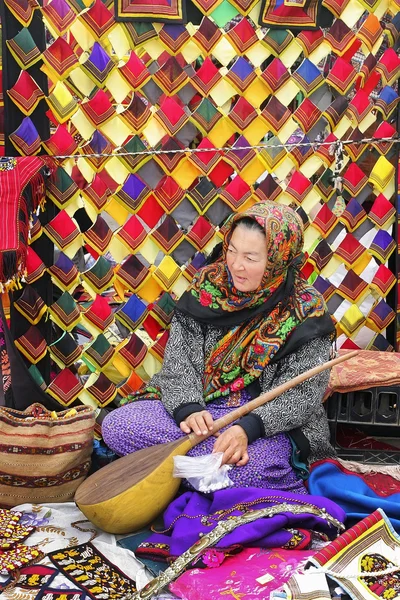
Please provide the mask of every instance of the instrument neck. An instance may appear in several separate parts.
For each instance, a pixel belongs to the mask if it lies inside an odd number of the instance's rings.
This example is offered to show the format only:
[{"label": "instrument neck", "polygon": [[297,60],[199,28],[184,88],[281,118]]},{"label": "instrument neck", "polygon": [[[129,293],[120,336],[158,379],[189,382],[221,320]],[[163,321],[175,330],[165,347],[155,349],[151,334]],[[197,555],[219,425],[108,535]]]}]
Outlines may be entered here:
[{"label": "instrument neck", "polygon": [[210,437],[225,427],[231,424],[255,409],[273,400],[290,389],[311,378],[325,370],[329,369],[338,364],[354,357],[358,354],[357,350],[342,355],[332,360],[317,366],[297,376],[290,380],[250,401],[222,417],[214,421],[213,430],[204,435],[198,436],[192,432],[188,437],[193,447],[202,441]]}]

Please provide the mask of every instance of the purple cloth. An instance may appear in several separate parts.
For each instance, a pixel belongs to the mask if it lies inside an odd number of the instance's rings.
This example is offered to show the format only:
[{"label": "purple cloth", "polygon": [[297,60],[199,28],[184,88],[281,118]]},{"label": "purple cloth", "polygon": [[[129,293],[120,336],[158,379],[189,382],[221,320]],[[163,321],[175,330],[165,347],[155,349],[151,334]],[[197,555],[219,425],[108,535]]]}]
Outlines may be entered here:
[{"label": "purple cloth", "polygon": [[[159,400],[140,400],[125,405],[106,416],[102,424],[102,434],[105,442],[116,454],[125,455],[158,444],[176,440],[184,435]],[[290,462],[292,451],[290,439],[285,433],[258,439],[248,446],[249,461],[246,466],[233,467],[228,474],[236,487],[247,487],[266,488],[293,492],[299,494],[307,494],[303,482],[293,470]],[[233,403],[231,396],[208,403],[207,407],[215,420],[230,412],[240,404],[247,402],[251,398],[247,391],[242,390],[240,400]],[[199,456],[212,453],[216,437],[212,437],[196,445],[187,456]]]},{"label": "purple cloth", "polygon": [[[310,495],[306,496],[273,490],[261,490],[257,488],[236,489],[230,488],[215,492],[206,496],[196,492],[187,492],[175,499],[164,513],[164,529],[170,528],[167,533],[154,533],[139,547],[142,552],[166,545],[171,556],[179,556],[199,539],[199,535],[208,533],[218,524],[219,520],[226,520],[229,516],[243,514],[245,509],[254,510],[285,502],[296,504],[310,504],[316,507],[325,509],[333,517],[343,523],[346,514],[337,504],[323,497]],[[290,541],[293,535],[290,529],[298,529],[323,532],[331,539],[337,537],[338,531],[324,519],[311,513],[295,514],[287,512],[260,519],[240,526],[220,540],[215,547],[228,548],[236,545],[268,548],[281,547]],[[251,503],[247,507],[242,504]]]}]

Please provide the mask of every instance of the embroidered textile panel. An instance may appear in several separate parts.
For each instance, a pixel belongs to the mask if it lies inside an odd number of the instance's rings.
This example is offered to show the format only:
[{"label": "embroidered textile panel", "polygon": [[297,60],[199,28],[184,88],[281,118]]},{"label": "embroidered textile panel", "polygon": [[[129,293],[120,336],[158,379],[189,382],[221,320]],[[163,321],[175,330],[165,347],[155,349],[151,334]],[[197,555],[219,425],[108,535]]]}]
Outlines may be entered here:
[{"label": "embroidered textile panel", "polygon": [[100,589],[102,597],[108,600],[119,600],[129,595],[133,595],[136,591],[135,582],[127,577],[117,566],[112,564],[107,558],[90,543],[87,543],[58,551],[52,552],[48,555],[53,564],[73,583],[79,588],[83,588],[89,599],[97,600]]},{"label": "embroidered textile panel", "polygon": [[[377,597],[397,598],[399,589],[399,581],[396,575],[386,574],[394,564],[394,557],[399,547],[400,539],[383,510],[380,508],[349,529],[312,558],[311,562],[319,569],[322,567],[329,572],[339,574],[340,580],[344,582],[342,587],[348,595],[356,600],[371,600]],[[348,577],[354,573],[359,573],[358,578]],[[288,583],[288,589],[292,586],[293,576]],[[334,581],[338,581],[338,577],[328,577]],[[353,571],[356,566],[357,571]]]},{"label": "embroidered textile panel", "polygon": [[[55,0],[39,8],[49,33],[47,49],[39,54],[24,22],[19,35],[7,42],[8,51],[21,63],[21,77],[8,95],[21,112],[21,123],[11,138],[18,153],[32,155],[40,149],[61,157],[47,200],[57,208],[57,215],[42,227],[35,220],[31,231],[33,240],[45,235],[56,245],[55,263],[46,266],[31,249],[27,267],[28,291],[16,309],[30,325],[17,343],[34,376],[51,396],[66,406],[78,400],[102,408],[137,389],[161,367],[173,307],[209,251],[223,238],[221,229],[227,216],[266,198],[295,207],[304,221],[307,258],[303,273],[323,294],[336,324],[339,348],[394,349],[388,332],[396,316],[391,296],[397,279],[391,265],[396,248],[393,230],[395,219],[396,114],[400,60],[396,53],[400,28],[396,1],[324,2],[322,17],[312,2],[258,2],[254,0],[192,0],[203,16],[200,25],[167,22],[161,10],[148,19],[120,21],[121,11],[140,6],[133,1]],[[28,290],[44,273],[50,274],[56,291],[52,303],[46,306]],[[42,140],[29,117],[38,103],[47,103],[51,130],[49,139]],[[45,96],[29,73],[29,65],[37,62],[49,78],[49,94]],[[54,368],[51,383],[39,379],[40,361],[49,354]],[[41,338],[36,324],[49,317],[53,325],[51,341]],[[279,12],[280,28],[273,22]]]}]

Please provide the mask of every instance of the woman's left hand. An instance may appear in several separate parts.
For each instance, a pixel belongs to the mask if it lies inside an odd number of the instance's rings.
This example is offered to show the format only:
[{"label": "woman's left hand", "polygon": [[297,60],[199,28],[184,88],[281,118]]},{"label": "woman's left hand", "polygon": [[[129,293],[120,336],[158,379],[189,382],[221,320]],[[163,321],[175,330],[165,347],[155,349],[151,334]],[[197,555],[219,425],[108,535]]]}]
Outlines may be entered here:
[{"label": "woman's left hand", "polygon": [[247,464],[249,460],[249,456],[247,451],[248,445],[248,438],[243,428],[239,425],[234,425],[219,435],[214,445],[213,453],[222,452],[224,453],[222,464],[234,464],[237,466],[243,466]]}]

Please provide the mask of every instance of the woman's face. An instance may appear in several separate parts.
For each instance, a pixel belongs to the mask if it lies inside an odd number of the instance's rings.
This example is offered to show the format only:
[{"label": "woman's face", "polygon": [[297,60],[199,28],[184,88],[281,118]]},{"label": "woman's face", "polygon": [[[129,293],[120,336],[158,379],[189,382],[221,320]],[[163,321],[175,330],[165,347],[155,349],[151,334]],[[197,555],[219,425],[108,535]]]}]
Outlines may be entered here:
[{"label": "woman's face", "polygon": [[226,256],[226,260],[228,268],[232,276],[234,285],[238,291],[247,292],[256,290],[260,286],[266,268],[267,260],[267,256],[266,239],[262,232],[255,229],[250,229],[245,226],[238,224],[234,230],[229,243]]}]

